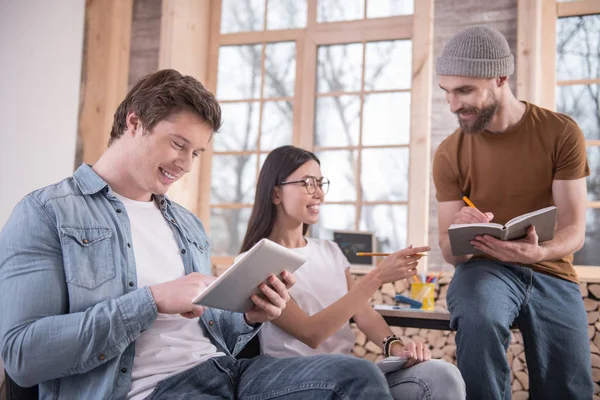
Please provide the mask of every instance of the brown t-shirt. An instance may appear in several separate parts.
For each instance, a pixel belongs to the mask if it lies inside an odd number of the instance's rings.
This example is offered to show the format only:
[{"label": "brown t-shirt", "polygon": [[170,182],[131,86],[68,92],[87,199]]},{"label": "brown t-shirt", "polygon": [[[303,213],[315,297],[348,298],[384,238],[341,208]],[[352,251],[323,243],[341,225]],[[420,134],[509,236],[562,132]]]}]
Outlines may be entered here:
[{"label": "brown t-shirt", "polygon": [[[441,143],[436,152],[433,165],[433,176],[439,202],[461,200],[464,194],[482,211],[494,213],[493,222],[502,224],[519,215],[553,205],[552,186],[553,180],[571,180],[589,176],[584,136],[575,122],[568,116],[550,111],[525,102],[526,111],[521,121],[509,130],[499,134],[486,131],[476,135],[463,134],[460,128]],[[535,270],[571,281],[579,282],[572,264],[573,255],[569,254],[560,259],[527,265]],[[491,256],[475,256],[486,258]]]}]

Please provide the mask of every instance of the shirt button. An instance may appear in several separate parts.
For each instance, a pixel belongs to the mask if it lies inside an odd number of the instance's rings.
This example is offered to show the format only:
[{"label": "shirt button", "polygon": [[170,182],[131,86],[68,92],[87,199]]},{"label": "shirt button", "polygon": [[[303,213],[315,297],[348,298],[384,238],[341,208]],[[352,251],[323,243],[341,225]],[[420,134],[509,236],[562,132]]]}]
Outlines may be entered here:
[{"label": "shirt button", "polygon": [[88,244],[89,242],[89,240],[88,239],[84,239],[82,240],[83,244]]},{"label": "shirt button", "polygon": [[120,209],[116,209],[117,214],[118,213],[121,213],[123,211]]},{"label": "shirt button", "polygon": [[161,200],[160,204],[163,205],[164,205],[165,201],[166,200]]},{"label": "shirt button", "polygon": [[126,373],[127,371],[127,367],[126,369],[125,367],[121,369],[121,371],[122,373]]},{"label": "shirt button", "polygon": [[135,284],[131,281],[128,283],[130,287],[133,287],[134,285]]},{"label": "shirt button", "polygon": [[186,250],[185,249],[181,249],[181,253],[184,254],[186,254]]},{"label": "shirt button", "polygon": [[212,326],[214,325],[214,321],[212,320],[209,321],[209,326],[213,327]]},{"label": "shirt button", "polygon": [[106,357],[105,356],[104,354],[100,354],[98,357],[98,358],[100,361],[104,361]]},{"label": "shirt button", "polygon": [[127,243],[127,247],[130,248],[131,248],[131,244],[129,243]]},{"label": "shirt button", "polygon": [[176,219],[171,219],[171,220],[172,223],[176,223],[177,222]]}]

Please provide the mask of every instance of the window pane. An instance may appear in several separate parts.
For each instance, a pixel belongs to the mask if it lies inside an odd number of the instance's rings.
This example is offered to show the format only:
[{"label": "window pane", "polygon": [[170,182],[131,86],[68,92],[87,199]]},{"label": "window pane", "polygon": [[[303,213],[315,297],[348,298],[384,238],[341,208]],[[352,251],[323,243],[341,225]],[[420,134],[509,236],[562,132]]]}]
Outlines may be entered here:
[{"label": "window pane", "polygon": [[359,91],[361,87],[362,61],[362,43],[355,43],[353,44],[341,45],[319,46],[317,60],[317,89],[318,93],[337,92]]},{"label": "window pane", "polygon": [[267,45],[266,49],[265,72],[265,85],[263,97],[285,97],[294,95],[294,90],[296,67],[296,48],[294,42],[283,42],[279,43]]},{"label": "window pane", "polygon": [[307,8],[306,0],[268,0],[267,13],[267,29],[273,30],[276,29],[283,29],[302,28],[306,26]]},{"label": "window pane", "polygon": [[376,239],[376,243],[377,251],[388,252],[396,252],[406,247],[407,215],[407,207],[404,205],[377,205],[373,206],[364,206],[361,213],[360,230],[374,232]]},{"label": "window pane", "polygon": [[557,24],[557,80],[566,80],[596,78],[600,78],[600,14],[598,15],[592,15],[562,18],[558,19]]},{"label": "window pane", "polygon": [[592,147],[588,147],[587,150],[588,163],[590,168],[590,176],[587,177],[587,193],[588,201],[600,201],[600,147],[594,146]]},{"label": "window pane", "polygon": [[364,149],[362,153],[361,168],[361,182],[363,197],[365,201],[408,201],[408,180],[409,148],[397,148],[395,149]]},{"label": "window pane", "polygon": [[367,18],[374,18],[387,17],[399,15],[409,15],[414,13],[414,0],[367,0]]},{"label": "window pane", "polygon": [[255,150],[257,141],[259,118],[259,108],[260,104],[257,102],[250,102],[246,103],[221,103],[223,125],[219,133],[214,136],[214,151],[234,151]]},{"label": "window pane", "polygon": [[586,226],[585,243],[582,249],[575,253],[574,260],[574,265],[591,265],[600,266],[600,246],[597,245],[600,243],[600,209],[595,209],[589,208],[586,213]]},{"label": "window pane", "polygon": [[255,31],[263,31],[265,16],[265,0],[222,0],[221,11],[221,33],[229,33]]},{"label": "window pane", "polygon": [[259,175],[261,170],[267,157],[269,153],[261,153],[259,157]]},{"label": "window pane", "polygon": [[264,12],[265,0],[222,0],[221,19],[221,33],[233,33],[238,32],[263,30],[264,22]]},{"label": "window pane", "polygon": [[340,96],[338,97],[321,97],[316,99],[315,124],[315,146],[319,146],[324,147],[358,145],[360,109],[360,96]]},{"label": "window pane", "polygon": [[363,108],[363,120],[362,141],[363,145],[377,145],[408,144],[410,140],[410,93],[406,92],[389,93],[366,95]]},{"label": "window pane", "polygon": [[317,18],[317,22],[328,22],[363,19],[364,17],[364,0],[318,0]]},{"label": "window pane", "polygon": [[257,99],[260,97],[261,55],[261,45],[244,45],[242,46],[222,46],[219,50],[219,62],[217,86],[217,99],[222,100]]},{"label": "window pane", "polygon": [[600,84],[592,84],[590,85],[579,85],[561,86],[557,87],[557,110],[570,116],[575,120],[583,132],[586,139],[600,139]]},{"label": "window pane", "polygon": [[214,154],[212,158],[211,197],[211,204],[247,204],[254,202],[254,195],[256,179],[256,155],[222,155]]},{"label": "window pane", "polygon": [[292,143],[292,119],[293,115],[292,108],[292,103],[288,101],[278,101],[274,102],[264,102],[263,107],[262,128],[261,133],[260,146],[261,150],[270,150],[283,145],[288,145]]},{"label": "window pane", "polygon": [[357,152],[348,150],[341,150],[337,151],[323,151],[316,154],[320,161],[322,174],[330,180],[330,185],[329,190],[325,197],[325,201],[356,201],[356,182]]},{"label": "window pane", "polygon": [[210,233],[211,255],[215,256],[224,255],[238,255],[243,239],[246,232],[251,212],[251,208],[229,209],[211,208],[210,228]]},{"label": "window pane", "polygon": [[411,87],[412,71],[411,65],[412,59],[412,40],[398,40],[394,41],[371,42],[366,44],[365,75],[365,90],[376,90],[407,89]]},{"label": "window pane", "polygon": [[319,238],[333,240],[333,231],[355,231],[356,206],[352,205],[331,205],[323,204],[321,207],[319,217],[319,222],[309,229],[311,236]]}]

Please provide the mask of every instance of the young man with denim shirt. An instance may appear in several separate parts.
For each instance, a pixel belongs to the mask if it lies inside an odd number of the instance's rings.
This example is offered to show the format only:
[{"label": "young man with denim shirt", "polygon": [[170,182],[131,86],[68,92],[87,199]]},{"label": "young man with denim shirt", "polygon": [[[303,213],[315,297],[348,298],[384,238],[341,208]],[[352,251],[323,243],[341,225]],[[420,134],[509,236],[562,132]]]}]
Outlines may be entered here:
[{"label": "young man with denim shirt", "polygon": [[282,281],[272,275],[269,285],[261,285],[262,296],[253,296],[255,307],[245,315],[195,306],[190,302],[211,280],[210,248],[201,222],[193,214],[164,196],[170,185],[190,170],[193,160],[203,151],[221,124],[221,109],[212,95],[196,79],[165,69],[142,79],[135,85],[116,111],[108,149],[94,166],[81,165],[72,177],[29,194],[18,204],[0,234],[0,303],[3,311],[0,320],[1,350],[8,374],[21,386],[39,385],[42,399],[154,399],[218,397],[223,398],[391,398],[383,374],[370,362],[351,357],[335,356],[277,359],[266,356],[241,361],[233,358],[257,332],[260,324],[279,316],[289,298],[287,289],[295,283],[292,275],[284,272]]},{"label": "young man with denim shirt", "polygon": [[[434,158],[433,176],[437,191],[440,244],[445,260],[457,266],[447,294],[452,329],[456,329],[457,362],[467,386],[467,399],[511,399],[510,368],[505,355],[511,338],[510,327],[515,322],[522,332],[529,374],[529,391],[532,399],[592,399],[593,390],[587,320],[576,273],[572,265],[573,253],[582,247],[585,238],[586,178],[589,174],[583,133],[571,118],[516,99],[509,88],[508,77],[514,72],[514,60],[507,42],[501,33],[490,27],[471,27],[458,33],[448,41],[436,65],[440,86],[445,92],[451,111],[458,116],[460,128],[440,144]],[[453,223],[467,224],[493,222],[504,224],[514,217],[552,205],[557,206],[558,218],[554,239],[540,244],[534,227],[529,227],[527,238],[505,242],[487,235],[477,237],[471,242],[481,255],[453,256],[447,229]],[[476,208],[465,206],[462,195],[468,196]]]}]

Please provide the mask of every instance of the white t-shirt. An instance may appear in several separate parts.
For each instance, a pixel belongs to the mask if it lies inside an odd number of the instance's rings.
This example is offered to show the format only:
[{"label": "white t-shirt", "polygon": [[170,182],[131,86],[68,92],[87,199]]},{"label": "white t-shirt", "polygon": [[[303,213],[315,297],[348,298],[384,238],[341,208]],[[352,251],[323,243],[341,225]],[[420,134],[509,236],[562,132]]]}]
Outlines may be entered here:
[{"label": "white t-shirt", "polygon": [[[336,243],[327,240],[311,238],[307,238],[307,246],[291,250],[305,257],[308,261],[293,274],[297,282],[290,290],[290,294],[302,310],[309,315],[314,315],[338,300],[348,292],[345,272],[350,266],[348,261]],[[313,349],[271,323],[265,323],[259,333],[261,353],[277,357],[305,356],[323,354],[349,354],[355,343],[355,337],[348,322],[343,327],[332,336],[324,341],[318,348]]]},{"label": "white t-shirt", "polygon": [[[178,315],[171,315],[159,313],[155,322],[135,340],[135,356],[128,398],[136,400],[146,398],[160,381],[196,366],[210,358],[224,354],[218,352],[205,333],[198,319],[188,319]],[[132,236],[132,244],[136,266],[138,287],[150,286],[179,278],[185,274],[182,258],[173,231],[155,203],[135,201],[115,194],[124,205],[129,218]]]}]

